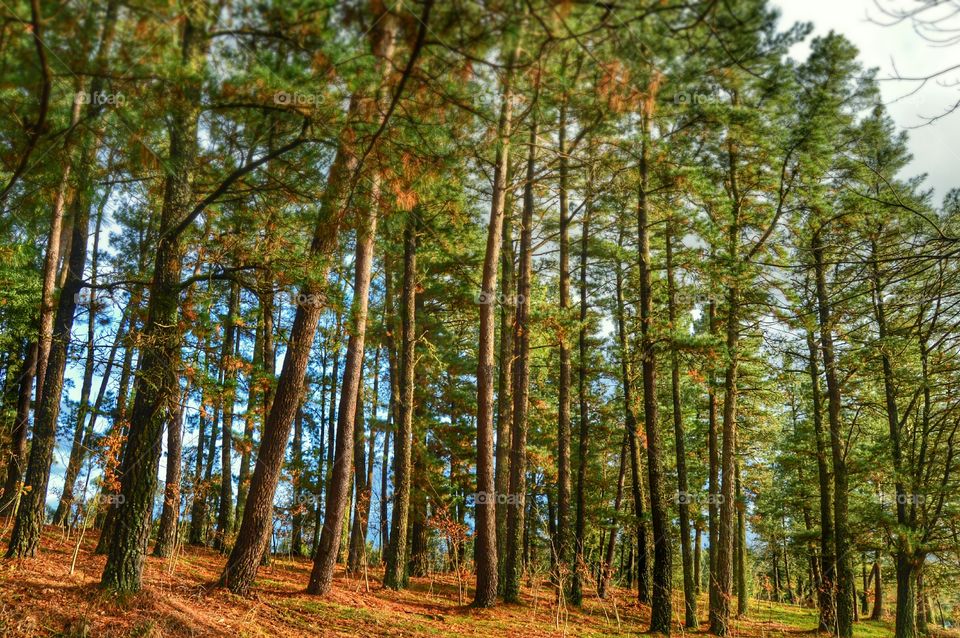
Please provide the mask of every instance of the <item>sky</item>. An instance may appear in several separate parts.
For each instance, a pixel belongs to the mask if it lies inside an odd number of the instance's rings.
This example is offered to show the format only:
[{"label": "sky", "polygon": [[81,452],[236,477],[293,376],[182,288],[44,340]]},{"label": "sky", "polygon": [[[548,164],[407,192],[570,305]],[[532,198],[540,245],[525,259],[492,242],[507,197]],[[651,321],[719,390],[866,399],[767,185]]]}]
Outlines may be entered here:
[{"label": "sky", "polygon": [[[860,59],[865,68],[878,68],[877,79],[900,77],[922,76],[957,63],[960,52],[960,44],[936,47],[916,33],[909,22],[886,26],[891,20],[878,9],[875,0],[773,0],[772,4],[781,10],[781,29],[795,22],[811,22],[814,26],[813,34],[805,42],[794,47],[791,54],[798,59],[805,59],[809,51],[809,42],[815,35],[825,35],[833,30],[846,36],[860,51]],[[894,120],[901,129],[909,129],[910,149],[914,158],[901,177],[928,174],[927,185],[935,191],[933,203],[938,206],[951,187],[960,185],[960,110],[926,126],[924,117],[933,117],[941,114],[960,98],[960,86],[948,86],[954,81],[960,81],[960,72],[956,72],[937,83],[929,83],[911,96],[918,84],[895,79],[880,82],[882,98]],[[916,0],[885,0],[885,7],[917,5]]]}]

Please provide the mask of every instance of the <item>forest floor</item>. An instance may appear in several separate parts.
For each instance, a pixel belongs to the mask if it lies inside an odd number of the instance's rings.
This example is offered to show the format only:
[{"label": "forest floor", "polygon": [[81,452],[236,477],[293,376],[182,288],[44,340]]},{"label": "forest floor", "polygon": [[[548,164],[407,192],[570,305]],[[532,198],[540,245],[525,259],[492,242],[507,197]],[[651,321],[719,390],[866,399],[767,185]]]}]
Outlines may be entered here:
[{"label": "forest floor", "polygon": [[[83,539],[73,574],[69,573],[77,539],[67,539],[60,530],[46,528],[37,558],[20,561],[0,560],[0,637],[60,636],[70,638],[229,636],[233,638],[315,636],[456,636],[460,638],[480,636],[517,637],[639,635],[645,630],[650,608],[636,604],[632,591],[616,588],[607,599],[588,598],[581,609],[558,610],[548,582],[532,583],[523,589],[523,604],[501,605],[492,610],[475,610],[460,602],[456,577],[449,575],[412,579],[410,589],[397,593],[380,587],[379,572],[372,569],[367,579],[347,577],[339,570],[331,595],[321,598],[304,593],[312,563],[307,559],[274,558],[271,564],[261,568],[251,598],[242,598],[212,586],[225,559],[213,550],[187,547],[176,560],[147,557],[144,591],[123,601],[103,593],[97,587],[105,558],[93,555],[97,534],[89,532]],[[751,600],[751,613],[736,622],[732,634],[736,638],[782,638],[814,634],[815,610]],[[856,625],[855,638],[884,638],[894,635],[889,622],[863,622]],[[10,528],[2,518],[0,539],[5,547]],[[463,594],[469,603],[472,590]],[[682,609],[679,596],[674,609]]]}]

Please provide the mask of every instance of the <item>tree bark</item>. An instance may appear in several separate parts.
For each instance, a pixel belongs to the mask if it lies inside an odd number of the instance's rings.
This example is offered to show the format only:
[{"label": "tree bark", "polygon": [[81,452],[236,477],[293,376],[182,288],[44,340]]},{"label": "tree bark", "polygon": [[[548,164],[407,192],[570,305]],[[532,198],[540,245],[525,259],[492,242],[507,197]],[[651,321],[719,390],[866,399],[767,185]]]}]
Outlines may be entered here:
[{"label": "tree bark", "polygon": [[833,325],[827,287],[824,260],[824,249],[820,230],[813,232],[812,245],[816,283],[817,306],[828,401],[828,418],[833,466],[835,546],[837,566],[836,600],[837,634],[840,638],[851,638],[853,631],[853,575],[850,563],[851,540],[848,519],[848,483],[845,447],[846,441],[843,435],[841,420],[841,398],[833,344]]},{"label": "tree bark", "polygon": [[684,624],[687,629],[698,627],[696,611],[696,591],[693,570],[693,559],[690,543],[690,504],[686,462],[685,435],[681,407],[680,368],[678,347],[675,339],[679,329],[676,304],[676,287],[673,258],[674,220],[671,216],[667,223],[667,231],[665,239],[665,248],[668,294],[668,317],[672,336],[671,341],[671,390],[673,427],[674,431],[678,492],[678,506],[684,600]]},{"label": "tree bark", "polygon": [[222,405],[221,467],[220,503],[217,520],[217,530],[213,547],[224,553],[229,546],[229,537],[233,531],[232,472],[233,420],[237,371],[235,363],[237,356],[235,351],[239,346],[236,326],[239,309],[239,284],[235,280],[231,285],[228,309],[225,321],[224,341],[220,365],[222,369],[224,382],[221,389]]},{"label": "tree bark", "polygon": [[641,356],[643,391],[644,421],[647,443],[648,473],[654,549],[653,584],[650,631],[670,635],[672,623],[672,563],[671,540],[664,485],[663,464],[658,421],[658,405],[656,393],[656,354],[652,329],[652,268],[650,250],[650,224],[648,218],[648,152],[649,118],[644,114],[644,131],[641,143],[640,182],[637,221],[639,244],[641,341]]},{"label": "tree bark", "polygon": [[410,510],[411,469],[416,356],[416,306],[417,272],[416,256],[417,244],[417,221],[412,217],[408,220],[404,235],[403,276],[401,303],[401,346],[399,362],[399,415],[394,440],[394,484],[392,516],[384,578],[384,586],[397,590],[406,587],[408,582],[407,561],[407,541]]},{"label": "tree bark", "polygon": [[[579,356],[578,369],[579,437],[576,498],[577,506],[574,535],[574,546],[575,550],[571,594],[571,600],[576,605],[582,605],[582,571],[586,565],[585,547],[586,501],[585,486],[588,458],[589,436],[589,417],[587,401],[588,386],[587,371],[588,300],[587,287],[587,275],[588,255],[592,209],[591,193],[592,183],[592,170],[588,170],[587,198],[584,207],[582,226],[580,252],[580,303],[578,345]],[[561,180],[565,183],[566,163],[565,152],[561,151]],[[612,559],[612,544],[616,533],[612,533],[608,561]],[[605,576],[601,575],[599,580],[603,589]],[[561,210],[567,209],[565,200],[561,205]],[[565,186],[560,190],[565,199]],[[617,506],[619,506],[620,493],[618,489]]]},{"label": "tree bark", "polygon": [[[638,602],[645,604],[650,603],[648,573],[648,536],[644,506],[644,495],[641,468],[640,444],[632,391],[632,374],[626,328],[626,321],[623,288],[623,269],[618,256],[616,275],[617,324],[621,369],[621,382],[623,394],[625,418],[625,428],[631,454],[631,483],[636,523],[637,542]],[[622,252],[624,231],[622,223],[618,233],[618,249]]]},{"label": "tree bark", "polygon": [[[492,195],[479,302],[479,331],[477,385],[477,479],[475,560],[477,577],[474,606],[483,608],[495,606],[498,587],[498,565],[496,527],[496,502],[494,477],[493,412],[495,317],[494,302],[497,296],[497,270],[500,254],[508,175],[510,138],[512,126],[512,71],[508,70],[504,78],[497,132],[497,141]],[[508,68],[512,67],[518,53],[514,49],[509,58]]]},{"label": "tree bark", "polygon": [[[307,592],[321,596],[328,593],[331,587],[351,488],[354,459],[354,433],[360,400],[361,387],[363,380],[363,361],[374,245],[377,223],[378,186],[375,178],[367,214],[357,232],[354,283],[348,342],[339,407],[334,465],[327,493],[324,521]],[[398,25],[392,17],[387,17],[384,22],[386,48],[382,53],[384,60],[392,60],[394,32]],[[358,483],[358,498],[362,486]],[[362,453],[362,437],[359,445]]]},{"label": "tree bark", "polygon": [[[532,233],[534,201],[533,189],[536,177],[536,154],[538,123],[534,112],[529,133],[526,166],[526,180],[524,188],[517,290],[517,309],[514,340],[516,351],[513,374],[513,417],[511,439],[510,478],[507,499],[507,530],[504,600],[508,602],[518,602],[523,565],[522,554],[525,523],[526,471],[526,448],[529,395],[529,382],[530,330],[529,322],[532,268]],[[559,548],[555,547],[558,569],[563,569]],[[557,536],[561,535],[558,516]]]},{"label": "tree bark", "polygon": [[0,512],[14,518],[17,512],[27,458],[27,438],[31,405],[31,397],[37,362],[37,341],[27,344],[25,355],[17,378],[19,378],[16,413],[11,433],[11,445],[6,468],[6,477],[0,497]]}]

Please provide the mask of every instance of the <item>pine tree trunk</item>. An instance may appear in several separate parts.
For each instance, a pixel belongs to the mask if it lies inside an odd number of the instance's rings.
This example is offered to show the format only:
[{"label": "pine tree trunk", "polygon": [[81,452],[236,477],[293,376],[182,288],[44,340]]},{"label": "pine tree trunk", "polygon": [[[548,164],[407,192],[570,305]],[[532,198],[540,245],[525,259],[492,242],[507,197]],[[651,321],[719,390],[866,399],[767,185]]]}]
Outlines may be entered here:
[{"label": "pine tree trunk", "polygon": [[[493,378],[495,363],[494,351],[495,337],[495,312],[494,303],[497,297],[497,271],[500,255],[509,165],[509,148],[512,125],[512,71],[508,70],[504,77],[497,133],[497,142],[492,196],[479,302],[479,331],[477,385],[477,477],[475,559],[477,579],[473,605],[481,608],[495,606],[498,589],[498,564],[496,526],[496,501],[494,475]],[[515,49],[509,57],[508,68],[512,66],[518,54]]]},{"label": "pine tree trunk", "polygon": [[[375,237],[377,224],[377,202],[379,189],[375,178],[367,215],[357,233],[353,298],[348,328],[349,334],[338,415],[334,464],[327,493],[324,521],[307,592],[318,595],[327,594],[332,586],[333,575],[336,562],[353,479],[356,418],[362,410],[361,396],[364,350]],[[393,32],[399,25],[389,16],[382,27],[387,32],[388,48],[384,55],[384,59],[391,60],[393,51]],[[363,488],[361,475],[357,487],[358,499]],[[359,446],[362,461],[362,437]]]},{"label": "pine tree trunk", "polygon": [[235,280],[231,285],[228,310],[225,323],[223,350],[220,363],[223,373],[222,402],[221,467],[220,504],[217,520],[217,530],[213,547],[222,552],[226,552],[233,529],[232,474],[233,421],[237,372],[236,366],[238,342],[236,325],[239,308],[239,284]]},{"label": "pine tree trunk", "polygon": [[[513,239],[512,198],[508,191],[506,198],[503,228],[501,263],[503,297],[504,301],[500,306],[500,357],[497,399],[496,467],[495,472],[497,549],[498,557],[506,556],[506,524],[507,504],[499,495],[507,495],[509,490],[511,440],[513,416],[513,403],[512,392],[515,349],[514,344],[514,326],[517,298],[515,288]],[[500,571],[498,581],[501,592],[506,579],[504,572],[505,560],[498,563]]]},{"label": "pine tree trunk", "polygon": [[640,288],[641,348],[644,418],[647,445],[648,471],[652,526],[654,545],[653,590],[651,613],[650,631],[669,635],[672,627],[672,562],[670,520],[666,505],[662,455],[658,422],[658,403],[656,393],[656,355],[652,330],[652,268],[650,252],[650,228],[647,197],[648,118],[644,116],[644,132],[641,144],[639,201],[637,221],[639,244]]},{"label": "pine tree trunk", "polygon": [[[618,257],[616,273],[617,325],[621,368],[621,381],[624,404],[626,434],[628,439],[631,464],[631,483],[637,536],[638,602],[645,604],[650,603],[647,559],[648,537],[645,514],[639,437],[633,402],[630,356],[626,330],[626,320],[623,287],[623,269]],[[618,248],[622,253],[624,229],[621,223],[618,234]]]},{"label": "pine tree trunk", "polygon": [[34,341],[27,344],[24,358],[18,374],[18,387],[16,413],[11,433],[11,445],[6,470],[6,478],[3,485],[3,491],[0,495],[0,512],[10,517],[15,517],[20,499],[20,494],[27,458],[27,438],[31,405],[31,397],[36,370],[38,343]]},{"label": "pine tree trunk", "polygon": [[[570,422],[571,351],[565,329],[560,329],[559,334],[558,423],[557,488],[557,529],[554,548],[560,573],[554,575],[559,586],[566,586],[563,572],[567,569],[569,516],[571,489],[570,466],[571,427]],[[567,199],[567,167],[565,146],[566,104],[563,100],[560,105],[559,140],[559,200],[560,208],[559,231],[559,312],[562,323],[567,319],[570,303],[569,232],[570,223]],[[530,144],[532,149],[536,147],[536,139],[531,137]],[[533,178],[528,169],[528,180]],[[574,572],[579,568],[574,564]]]},{"label": "pine tree trunk", "polygon": [[[674,339],[671,339],[671,384],[672,416],[674,433],[678,492],[678,506],[684,600],[684,625],[686,629],[698,627],[696,611],[696,593],[693,569],[693,559],[690,543],[690,503],[686,464],[685,433],[681,409],[680,369],[678,348]],[[665,248],[668,294],[668,312],[671,334],[675,334],[679,330],[676,303],[676,288],[673,259],[674,219],[668,219],[665,241]]]},{"label": "pine tree trunk", "polygon": [[178,405],[174,418],[168,426],[167,460],[163,506],[155,545],[152,553],[158,557],[166,557],[170,555],[176,545],[179,525],[180,501],[181,465],[185,405],[189,396],[190,387],[189,381]]},{"label": "pine tree trunk", "polygon": [[[719,515],[720,493],[719,473],[720,469],[720,447],[717,412],[716,382],[715,367],[711,365],[707,386],[708,398],[708,564],[708,602],[710,615],[720,611],[720,584],[717,572],[717,562],[719,554]],[[710,335],[714,338],[717,334],[716,301],[711,299],[708,306],[708,323]]]},{"label": "pine tree trunk", "polygon": [[[507,530],[504,600],[508,602],[518,602],[523,568],[522,555],[526,508],[526,447],[529,398],[529,371],[530,335],[529,322],[532,269],[532,230],[534,206],[533,190],[536,177],[535,168],[538,124],[535,114],[531,122],[526,169],[526,180],[524,188],[517,290],[517,309],[514,340],[516,351],[513,374],[513,420],[512,424],[509,491],[507,498]],[[559,569],[565,568],[560,559],[559,541],[561,532],[559,519],[563,516],[558,514],[557,540],[559,546],[554,548]],[[558,490],[562,494],[562,478]]]},{"label": "pine tree trunk", "polygon": [[[276,390],[265,400],[267,417],[264,427],[242,521],[234,546],[219,582],[241,596],[248,593],[263,557],[267,554],[273,519],[273,503],[292,420],[301,400],[304,380],[317,327],[323,309],[320,303],[298,304]],[[321,299],[330,265],[326,258],[335,251],[341,223],[348,212],[346,205],[348,192],[355,185],[351,175],[357,168],[355,154],[348,141],[354,138],[354,132],[345,130],[330,169],[310,250],[311,259],[325,262],[304,285],[300,293],[308,299]],[[391,60],[382,54],[393,51],[393,17],[386,12],[375,20],[370,36],[374,54],[382,58],[381,73],[387,73]],[[362,109],[360,95],[353,95],[348,110],[348,119],[374,120],[375,102],[367,103]],[[265,325],[265,339],[273,333]],[[378,123],[386,124],[381,114]],[[273,356],[271,343],[270,361]]]},{"label": "pine tree trunk", "polygon": [[[578,345],[579,357],[578,370],[579,436],[576,500],[577,506],[575,525],[575,550],[573,570],[573,581],[571,589],[571,601],[578,606],[582,604],[582,572],[586,563],[584,545],[585,541],[586,505],[585,483],[587,470],[589,439],[589,427],[587,397],[588,388],[587,369],[587,323],[588,313],[587,290],[587,276],[588,254],[592,208],[590,188],[592,188],[592,170],[588,178],[588,192],[584,208],[581,237],[580,256],[580,303]],[[562,170],[561,179],[565,182],[566,163],[565,154],[561,153]],[[612,557],[612,542],[616,534],[612,534],[608,562]],[[601,590],[606,576],[601,575],[599,579]],[[561,206],[562,210],[566,209],[565,201]]]},{"label": "pine tree trunk", "polygon": [[[627,465],[628,439],[625,433],[620,452],[620,460],[614,508],[610,531],[598,589],[599,598],[605,598],[614,572],[614,553],[619,530],[619,522],[618,517],[621,505]],[[621,560],[622,558],[622,545],[621,547]]]},{"label": "pine tree trunk", "polygon": [[404,234],[403,277],[401,303],[401,345],[398,365],[399,369],[399,412],[394,443],[394,483],[392,515],[384,577],[384,585],[395,590],[405,588],[408,581],[406,557],[411,485],[411,460],[412,456],[415,364],[416,360],[416,299],[417,277],[416,264],[417,232],[415,219],[411,217],[408,221]]},{"label": "pine tree trunk", "polygon": [[834,492],[834,533],[837,578],[836,585],[836,601],[837,635],[841,638],[851,638],[853,630],[853,575],[850,563],[851,540],[848,519],[848,480],[845,454],[846,440],[842,432],[840,387],[837,376],[833,342],[833,326],[827,288],[822,239],[819,230],[814,232],[812,241],[816,286],[817,307],[828,402],[828,418],[833,466]]},{"label": "pine tree trunk", "polygon": [[820,557],[819,561],[820,585],[818,591],[819,625],[820,630],[834,633],[836,625],[835,595],[836,579],[836,568],[833,517],[833,488],[822,419],[822,402],[820,388],[819,356],[813,332],[807,332],[807,343],[809,355],[809,371],[811,379],[811,390],[812,412],[816,441],[819,488],[820,518]]},{"label": "pine tree trunk", "polygon": [[291,473],[292,477],[293,507],[293,514],[291,522],[291,554],[298,557],[303,555],[303,533],[305,505],[302,498],[303,494],[302,485],[304,478],[303,449],[303,404],[301,403],[297,410],[294,420],[294,426]]}]

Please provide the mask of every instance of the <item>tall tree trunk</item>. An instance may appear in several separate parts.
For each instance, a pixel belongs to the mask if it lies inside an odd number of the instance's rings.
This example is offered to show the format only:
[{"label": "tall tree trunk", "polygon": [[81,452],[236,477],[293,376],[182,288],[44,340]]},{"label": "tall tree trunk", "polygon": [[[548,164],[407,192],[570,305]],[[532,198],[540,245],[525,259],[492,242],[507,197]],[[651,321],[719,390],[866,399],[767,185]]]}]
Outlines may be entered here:
[{"label": "tall tree trunk", "polygon": [[[626,327],[626,315],[623,290],[624,273],[619,256],[616,271],[617,324],[621,369],[621,382],[623,394],[625,418],[625,427],[631,455],[631,483],[636,523],[638,584],[638,602],[645,604],[650,603],[648,573],[648,536],[644,506],[644,493],[641,472],[640,437],[634,409],[634,401],[632,391],[632,374]],[[618,248],[622,253],[624,228],[621,222],[618,234]]]},{"label": "tall tree trunk", "polygon": [[180,70],[183,75],[181,89],[168,124],[169,151],[153,277],[150,286],[148,315],[143,331],[145,346],[140,350],[139,371],[135,383],[135,398],[125,452],[120,466],[122,507],[116,508],[113,534],[101,582],[104,588],[121,593],[135,592],[140,589],[145,550],[150,532],[150,523],[164,428],[171,420],[171,410],[179,389],[177,378],[180,357],[181,329],[177,320],[179,300],[181,259],[180,236],[175,230],[189,212],[192,204],[191,174],[197,151],[197,128],[201,105],[198,73],[206,56],[205,22],[210,12],[205,3],[200,3],[185,17],[182,30]]},{"label": "tall tree trunk", "polygon": [[168,425],[167,463],[166,468],[164,496],[162,512],[153,554],[158,557],[166,557],[170,555],[176,545],[179,526],[180,502],[181,465],[183,434],[183,426],[185,407],[190,391],[189,381],[180,401],[173,419]]},{"label": "tall tree trunk", "polygon": [[[536,154],[538,123],[534,110],[529,133],[526,166],[526,181],[524,187],[517,292],[518,298],[514,340],[516,349],[513,374],[513,418],[511,440],[510,478],[507,502],[507,532],[504,598],[505,602],[518,602],[523,565],[522,556],[525,515],[526,479],[526,448],[529,390],[529,360],[530,346],[529,325],[532,267],[532,234],[534,199],[533,189],[536,176]],[[555,548],[558,568],[563,569],[559,549]],[[558,524],[557,537],[561,533]],[[557,487],[562,493],[562,486]]]},{"label": "tall tree trunk", "polygon": [[[558,428],[557,437],[558,444],[557,467],[557,530],[554,550],[557,556],[556,562],[561,572],[567,568],[569,515],[571,490],[570,465],[571,426],[570,421],[571,351],[565,329],[561,328],[559,332]],[[567,199],[567,164],[565,144],[566,126],[566,103],[563,99],[560,106],[559,139],[559,200],[560,208],[559,231],[559,311],[562,323],[566,321],[570,304],[569,235],[570,218]],[[531,136],[531,148],[535,147],[537,141]],[[562,579],[555,575],[558,584],[563,585]],[[528,170],[528,180],[533,178]]]},{"label": "tall tree trunk", "polygon": [[693,571],[693,558],[690,543],[690,504],[686,464],[685,433],[681,409],[680,366],[678,348],[675,337],[680,329],[678,322],[676,303],[676,287],[673,258],[674,218],[668,220],[665,241],[665,248],[668,294],[668,316],[672,338],[671,339],[671,385],[672,415],[675,443],[677,477],[679,526],[680,536],[684,599],[684,624],[687,629],[698,627],[696,611],[696,589]]},{"label": "tall tree trunk", "polygon": [[497,271],[500,255],[509,165],[509,150],[512,125],[512,66],[518,54],[515,48],[508,59],[508,70],[504,77],[497,133],[497,139],[493,186],[479,302],[479,331],[477,385],[477,484],[475,558],[477,580],[473,605],[479,608],[495,606],[498,589],[498,564],[496,526],[496,503],[494,473],[493,389],[495,332],[495,314],[494,303],[497,297]]},{"label": "tall tree trunk", "polygon": [[[514,348],[514,326],[517,298],[515,291],[512,198],[509,191],[506,198],[503,228],[501,267],[503,282],[503,302],[501,306],[500,329],[500,361],[497,400],[496,466],[495,475],[497,545],[497,555],[501,557],[506,555],[506,524],[507,504],[499,495],[507,495],[509,488],[511,439],[513,416],[513,400],[512,396]],[[504,572],[505,561],[499,561],[500,572],[498,580],[501,591],[506,580]]]},{"label": "tall tree trunk", "polygon": [[742,491],[742,485],[740,475],[740,464],[738,460],[735,464],[736,514],[737,537],[735,558],[736,564],[735,571],[737,580],[736,587],[738,600],[737,605],[737,617],[743,617],[747,614],[749,597],[748,586],[748,577],[746,561],[746,520],[745,516],[746,508],[745,498]]},{"label": "tall tree trunk", "polygon": [[[574,535],[575,546],[571,600],[576,605],[582,605],[582,570],[586,564],[584,545],[585,541],[586,507],[585,483],[587,469],[589,438],[589,429],[587,395],[588,391],[587,366],[588,304],[587,277],[588,254],[592,208],[592,169],[588,173],[587,196],[584,208],[581,237],[579,285],[580,301],[578,347],[578,375],[579,431],[576,499],[577,505]],[[561,152],[562,169],[561,178],[565,183],[566,161],[565,154]],[[612,559],[612,543],[615,537],[615,532],[611,536],[610,559]],[[601,575],[599,582],[603,583],[605,577]],[[561,206],[562,210],[566,208],[565,201]]]},{"label": "tall tree trunk", "polygon": [[647,192],[648,186],[648,152],[649,118],[644,114],[644,130],[641,145],[639,199],[637,221],[639,244],[641,341],[641,355],[643,390],[644,422],[647,441],[648,473],[654,547],[653,590],[650,631],[670,635],[672,622],[672,562],[671,539],[665,493],[662,455],[658,422],[658,403],[656,393],[656,355],[651,325],[653,318],[651,263]]},{"label": "tall tree trunk", "polygon": [[[360,224],[357,233],[353,298],[348,329],[349,334],[338,415],[334,465],[327,494],[324,522],[307,590],[311,594],[322,595],[328,593],[332,585],[333,575],[341,540],[353,476],[356,417],[362,413],[361,388],[363,381],[363,361],[375,236],[377,224],[377,202],[379,195],[378,181],[375,177],[367,214]],[[384,54],[385,59],[391,59],[393,50],[393,30],[397,28],[397,23],[388,17],[386,29],[390,31],[388,49]],[[362,474],[357,486],[360,499]],[[359,442],[362,462],[362,436]]]},{"label": "tall tree trunk", "polygon": [[848,519],[848,482],[845,452],[846,440],[843,434],[841,420],[840,388],[837,376],[833,340],[833,326],[827,288],[823,246],[821,233],[818,229],[813,235],[812,246],[816,283],[817,306],[828,401],[828,418],[833,466],[834,492],[834,521],[837,580],[836,599],[837,635],[841,638],[851,638],[853,629],[853,575],[850,563],[851,540]]},{"label": "tall tree trunk", "polygon": [[384,578],[384,585],[393,589],[405,588],[408,582],[407,561],[406,563],[408,526],[410,511],[411,471],[416,355],[416,300],[417,278],[416,252],[417,248],[417,220],[412,216],[407,222],[404,235],[403,276],[401,303],[401,345],[399,361],[399,414],[394,441],[394,484],[392,516]]},{"label": "tall tree trunk", "polygon": [[368,507],[370,499],[370,486],[366,479],[367,470],[365,448],[363,401],[363,384],[361,375],[361,383],[358,389],[358,393],[353,436],[353,474],[354,494],[347,566],[347,573],[356,574],[360,572],[364,555],[367,525]]},{"label": "tall tree trunk", "polygon": [[836,625],[835,593],[836,579],[836,569],[833,515],[833,486],[822,417],[822,402],[820,386],[819,356],[813,332],[809,330],[806,335],[809,357],[809,372],[811,379],[811,401],[817,453],[820,514],[820,556],[819,560],[820,584],[818,591],[819,625],[820,630],[834,633]]},{"label": "tall tree trunk", "polygon": [[259,414],[262,423],[262,407],[265,396],[262,383],[273,384],[272,373],[268,379],[265,369],[264,354],[264,341],[267,309],[267,294],[272,299],[272,292],[267,292],[265,283],[260,281],[258,286],[259,314],[255,330],[253,354],[251,364],[252,369],[248,379],[248,391],[246,412],[244,416],[244,429],[238,475],[237,506],[233,534],[238,531],[249,488],[251,461],[253,456],[253,441],[255,425]]},{"label": "tall tree trunk", "polygon": [[[710,610],[710,631],[724,637],[730,630],[730,608],[733,580],[734,558],[733,551],[735,531],[735,460],[736,452],[740,322],[741,316],[741,291],[735,275],[727,289],[726,308],[727,312],[725,345],[727,362],[725,372],[722,429],[722,444],[720,466],[719,521],[717,539],[718,544],[716,558],[717,585],[716,606]],[[742,203],[738,180],[738,155],[733,139],[728,139],[727,145],[731,206],[731,222],[728,229],[728,243],[727,258],[730,264],[738,264],[740,260],[741,207]]]},{"label": "tall tree trunk", "polygon": [[303,447],[303,404],[301,403],[294,419],[294,426],[291,475],[292,479],[293,505],[294,510],[291,522],[291,553],[298,557],[303,555],[303,534],[305,505],[302,496],[302,486],[304,478]]},{"label": "tall tree trunk", "polygon": [[[709,576],[708,589],[708,607],[711,614],[720,609],[720,585],[717,572],[717,561],[719,554],[719,515],[720,493],[719,475],[720,467],[720,446],[717,415],[716,378],[715,368],[711,364],[709,374],[707,389],[708,395],[708,565]],[[717,335],[716,300],[710,299],[708,307],[708,329],[712,337]]]},{"label": "tall tree trunk", "polygon": [[[92,288],[87,299],[87,334],[86,353],[79,405],[76,415],[73,441],[64,476],[64,483],[59,502],[52,521],[55,526],[65,526],[69,523],[70,513],[74,500],[74,488],[86,456],[87,447],[91,442],[93,434],[92,428],[87,427],[87,417],[91,414],[90,403],[91,389],[94,375],[96,322],[97,312],[96,289],[98,266],[99,241],[104,209],[110,194],[109,188],[98,207],[93,237],[90,280]],[[88,423],[93,424],[92,417]]]},{"label": "tall tree trunk", "polygon": [[[610,531],[597,594],[601,598],[605,598],[614,570],[614,553],[619,530],[619,512],[622,500],[627,463],[628,445],[628,437],[624,434],[621,450],[616,493]],[[621,547],[621,560],[622,558],[622,545]]]},{"label": "tall tree trunk", "polygon": [[213,547],[222,552],[226,552],[233,529],[232,475],[233,420],[237,371],[235,362],[238,357],[236,353],[239,343],[236,327],[239,309],[239,283],[235,281],[231,283],[228,311],[225,320],[224,342],[220,365],[223,370],[224,385],[221,389],[222,402],[221,467],[220,503],[217,520],[217,531]]}]

